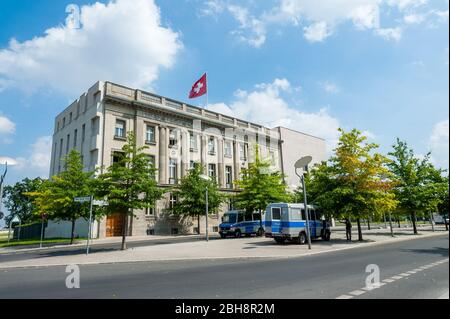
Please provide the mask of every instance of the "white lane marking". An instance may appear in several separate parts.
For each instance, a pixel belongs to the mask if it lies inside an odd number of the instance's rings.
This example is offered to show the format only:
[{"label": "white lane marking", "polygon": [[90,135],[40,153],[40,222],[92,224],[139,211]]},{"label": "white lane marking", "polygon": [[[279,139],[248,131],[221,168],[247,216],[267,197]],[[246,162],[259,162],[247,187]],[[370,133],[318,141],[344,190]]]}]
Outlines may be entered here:
[{"label": "white lane marking", "polygon": [[337,299],[350,299],[354,298],[354,296],[346,295],[342,295],[336,298]]},{"label": "white lane marking", "polygon": [[357,290],[350,292],[351,295],[358,296],[363,294],[367,292],[366,291],[360,290]]},{"label": "white lane marking", "polygon": [[[434,263],[422,266],[413,270],[402,273],[383,280],[377,285],[370,287],[366,287],[350,292],[349,295],[341,295],[335,299],[351,299],[357,296],[363,295],[367,292],[377,289],[389,283],[395,282],[397,280],[405,278],[424,270],[440,265],[449,261],[449,258],[447,258]],[[448,291],[447,293],[440,297],[440,299],[449,299]]]}]

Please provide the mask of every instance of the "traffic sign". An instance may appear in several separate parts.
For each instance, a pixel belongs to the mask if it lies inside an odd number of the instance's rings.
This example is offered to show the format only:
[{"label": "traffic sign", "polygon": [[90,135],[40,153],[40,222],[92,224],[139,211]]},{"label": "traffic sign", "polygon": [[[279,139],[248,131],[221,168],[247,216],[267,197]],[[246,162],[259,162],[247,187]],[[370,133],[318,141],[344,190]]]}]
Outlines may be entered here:
[{"label": "traffic sign", "polygon": [[104,206],[108,206],[108,203],[106,201],[102,200],[94,200],[93,203],[94,206],[99,206],[103,207]]},{"label": "traffic sign", "polygon": [[88,197],[78,197],[74,198],[74,201],[80,203],[90,202],[91,201],[91,197],[90,196]]}]

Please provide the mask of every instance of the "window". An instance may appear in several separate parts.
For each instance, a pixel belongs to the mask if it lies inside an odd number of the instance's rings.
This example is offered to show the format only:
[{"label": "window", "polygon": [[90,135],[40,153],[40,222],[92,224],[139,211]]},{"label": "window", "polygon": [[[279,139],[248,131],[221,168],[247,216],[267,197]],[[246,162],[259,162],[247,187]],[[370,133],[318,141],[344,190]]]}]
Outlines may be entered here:
[{"label": "window", "polygon": [[121,120],[116,120],[115,131],[115,137],[118,138],[125,138],[125,133],[126,125],[125,121]]},{"label": "window", "polygon": [[301,209],[301,218],[302,220],[306,220],[306,216],[305,209]]},{"label": "window", "polygon": [[91,136],[95,136],[99,134],[99,129],[100,129],[99,125],[100,119],[99,117],[96,117],[91,120]]},{"label": "window", "polygon": [[276,165],[277,161],[276,160],[275,152],[273,151],[269,151],[269,154],[271,163],[273,166]]},{"label": "window", "polygon": [[169,208],[172,209],[173,209],[178,200],[177,196],[173,194],[170,194],[169,203]]},{"label": "window", "polygon": [[69,153],[70,145],[70,134],[68,134],[67,137],[66,152],[67,155]]},{"label": "window", "polygon": [[73,116],[72,111],[69,116],[69,124],[73,122],[72,121]]},{"label": "window", "polygon": [[238,213],[238,218],[237,222],[240,223],[238,222],[243,222],[244,220],[244,214],[242,213]]},{"label": "window", "polygon": [[66,125],[66,119],[64,116],[63,121],[63,129]]},{"label": "window", "polygon": [[232,143],[229,141],[225,141],[224,148],[224,156],[227,157],[232,157]]},{"label": "window", "polygon": [[74,138],[73,147],[76,148],[77,146],[78,132],[77,128],[74,132]]},{"label": "window", "polygon": [[149,175],[150,175],[150,178],[155,179],[156,179],[156,173],[155,169],[156,165],[156,160],[155,156],[151,155],[147,155],[148,165],[148,167],[151,171]]},{"label": "window", "polygon": [[246,145],[244,144],[240,144],[240,159],[245,161],[247,157],[246,154]]},{"label": "window", "polygon": [[225,172],[226,182],[226,188],[231,189],[233,188],[233,184],[232,167],[230,166],[226,166]]},{"label": "window", "polygon": [[62,157],[63,147],[63,139],[60,140],[60,144],[59,157],[61,158]]},{"label": "window", "polygon": [[214,155],[215,153],[215,141],[214,137],[210,137],[208,141],[208,151],[210,155]]},{"label": "window", "polygon": [[302,220],[301,209],[299,208],[291,208],[291,215],[293,220]]},{"label": "window", "polygon": [[60,123],[58,120],[57,125],[57,131],[61,130],[60,129]]},{"label": "window", "polygon": [[147,235],[151,236],[155,235],[155,230],[150,228],[147,230]]},{"label": "window", "polygon": [[196,165],[198,165],[198,163],[194,161],[190,161],[190,170],[192,170],[196,168]]},{"label": "window", "polygon": [[281,208],[272,208],[272,220],[280,220],[281,218]]},{"label": "window", "polygon": [[170,130],[169,139],[169,147],[176,147],[177,145],[177,135],[175,130]]},{"label": "window", "polygon": [[169,184],[173,184],[172,185],[177,183],[177,161],[174,159],[170,159],[169,162]]},{"label": "window", "polygon": [[150,125],[147,125],[146,130],[146,143],[154,143],[156,142],[155,127]]},{"label": "window", "polygon": [[82,144],[85,140],[86,130],[86,126],[84,123],[82,126]]},{"label": "window", "polygon": [[208,175],[211,179],[215,179],[216,177],[216,165],[214,164],[209,164],[208,167]]},{"label": "window", "polygon": [[153,207],[147,207],[145,210],[145,216],[149,217],[150,216],[154,216],[155,214],[155,208]]},{"label": "window", "polygon": [[219,232],[219,227],[218,226],[214,226],[213,228],[213,232]]},{"label": "window", "polygon": [[309,213],[310,219],[311,220],[313,221],[317,219],[316,217],[316,213],[314,209],[309,209]]},{"label": "window", "polygon": [[229,198],[228,205],[228,210],[231,211],[235,209],[235,200],[233,198]]},{"label": "window", "polygon": [[112,153],[112,163],[113,165],[116,164],[120,163],[124,155],[122,152],[119,152],[117,151]]},{"label": "window", "polygon": [[197,136],[193,134],[191,134],[190,137],[190,150],[193,151],[197,151],[198,149],[197,140]]}]

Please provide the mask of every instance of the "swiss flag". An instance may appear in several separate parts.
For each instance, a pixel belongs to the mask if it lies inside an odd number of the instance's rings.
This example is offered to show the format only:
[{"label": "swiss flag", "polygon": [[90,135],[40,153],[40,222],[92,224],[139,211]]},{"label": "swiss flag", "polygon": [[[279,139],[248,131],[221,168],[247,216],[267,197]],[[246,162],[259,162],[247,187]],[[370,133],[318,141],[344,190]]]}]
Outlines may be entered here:
[{"label": "swiss flag", "polygon": [[205,73],[193,86],[190,92],[189,97],[191,99],[199,97],[205,95],[207,92],[207,74]]}]

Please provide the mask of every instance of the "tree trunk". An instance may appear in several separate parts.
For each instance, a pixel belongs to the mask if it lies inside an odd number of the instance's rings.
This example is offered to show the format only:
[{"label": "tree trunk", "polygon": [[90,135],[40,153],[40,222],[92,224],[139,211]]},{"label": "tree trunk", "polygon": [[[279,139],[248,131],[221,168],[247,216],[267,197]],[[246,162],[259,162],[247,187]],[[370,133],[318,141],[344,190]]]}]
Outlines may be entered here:
[{"label": "tree trunk", "polygon": [[368,230],[371,230],[370,219],[368,219],[367,222],[368,226]]},{"label": "tree trunk", "polygon": [[121,250],[123,251],[127,249],[126,240],[128,229],[128,213],[125,213],[123,217],[123,226],[122,239],[122,243]]},{"label": "tree trunk", "polygon": [[200,229],[200,223],[201,225],[200,220],[200,215],[198,215],[198,220],[197,221],[198,223],[197,232],[199,236],[201,234]]},{"label": "tree trunk", "polygon": [[398,228],[401,228],[400,218],[397,219],[398,224]]},{"label": "tree trunk", "polygon": [[416,223],[416,214],[414,211],[411,215],[411,221],[413,225],[414,234],[417,235],[418,233]]},{"label": "tree trunk", "polygon": [[447,216],[446,218],[444,214],[444,221],[446,229],[447,232],[449,230],[447,220]]},{"label": "tree trunk", "polygon": [[75,233],[75,221],[74,219],[70,222],[72,222],[71,231],[71,238],[70,245],[73,245],[74,241]]},{"label": "tree trunk", "polygon": [[363,241],[363,238],[361,226],[361,222],[360,218],[357,219],[358,231],[358,241]]}]

